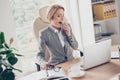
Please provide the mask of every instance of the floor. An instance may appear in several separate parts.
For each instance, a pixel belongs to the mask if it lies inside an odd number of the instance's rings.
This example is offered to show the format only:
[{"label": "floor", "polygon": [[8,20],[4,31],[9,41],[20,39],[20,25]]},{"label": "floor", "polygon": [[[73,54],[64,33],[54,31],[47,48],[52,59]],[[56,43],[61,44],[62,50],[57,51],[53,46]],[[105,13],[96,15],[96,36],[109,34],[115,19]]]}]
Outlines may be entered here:
[{"label": "floor", "polygon": [[80,78],[75,78],[71,80],[109,80],[115,76],[116,74],[120,73],[120,63],[119,59],[111,59],[111,61],[110,62],[96,67],[85,71],[86,73],[86,75],[85,76]]}]

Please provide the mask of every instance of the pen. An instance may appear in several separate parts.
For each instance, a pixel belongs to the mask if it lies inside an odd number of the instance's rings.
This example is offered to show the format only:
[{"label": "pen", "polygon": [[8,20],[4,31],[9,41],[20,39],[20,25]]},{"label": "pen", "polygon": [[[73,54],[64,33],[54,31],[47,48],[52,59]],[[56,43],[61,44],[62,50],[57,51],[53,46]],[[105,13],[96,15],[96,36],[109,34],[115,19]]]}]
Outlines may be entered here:
[{"label": "pen", "polygon": [[46,70],[46,75],[48,78],[49,75],[48,70]]}]

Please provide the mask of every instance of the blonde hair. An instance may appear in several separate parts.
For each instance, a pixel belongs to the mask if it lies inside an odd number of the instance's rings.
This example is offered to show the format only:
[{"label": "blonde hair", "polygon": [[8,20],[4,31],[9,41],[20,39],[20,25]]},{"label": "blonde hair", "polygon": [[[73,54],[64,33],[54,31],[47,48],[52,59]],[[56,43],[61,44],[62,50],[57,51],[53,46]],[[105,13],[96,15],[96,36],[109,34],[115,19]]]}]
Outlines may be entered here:
[{"label": "blonde hair", "polygon": [[56,5],[52,5],[48,10],[47,14],[47,18],[50,22],[51,19],[53,19],[53,17],[58,9],[63,9],[64,11],[64,7],[63,7],[59,5],[55,4]]}]

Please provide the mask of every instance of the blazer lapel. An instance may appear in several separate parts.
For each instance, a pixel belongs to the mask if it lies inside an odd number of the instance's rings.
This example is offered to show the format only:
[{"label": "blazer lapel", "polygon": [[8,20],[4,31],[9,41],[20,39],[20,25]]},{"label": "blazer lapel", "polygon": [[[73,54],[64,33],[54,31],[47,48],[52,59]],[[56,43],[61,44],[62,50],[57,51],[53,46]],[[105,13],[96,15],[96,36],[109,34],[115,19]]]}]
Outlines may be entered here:
[{"label": "blazer lapel", "polygon": [[49,26],[50,33],[53,35],[51,36],[55,39],[53,39],[55,44],[59,47],[57,48],[60,49],[62,48],[62,45],[56,32],[53,31],[55,30],[52,30]]}]

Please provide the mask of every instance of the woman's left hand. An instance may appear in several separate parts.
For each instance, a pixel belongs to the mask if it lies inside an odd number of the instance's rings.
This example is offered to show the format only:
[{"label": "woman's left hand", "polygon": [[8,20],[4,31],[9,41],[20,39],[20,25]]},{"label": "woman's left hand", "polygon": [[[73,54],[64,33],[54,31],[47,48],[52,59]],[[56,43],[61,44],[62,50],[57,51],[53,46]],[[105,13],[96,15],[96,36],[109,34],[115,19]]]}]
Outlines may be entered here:
[{"label": "woman's left hand", "polygon": [[69,37],[71,34],[69,25],[66,23],[64,23],[64,29],[67,36]]}]

